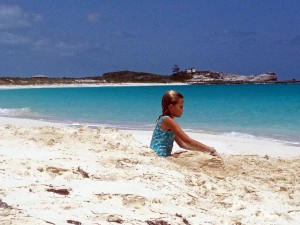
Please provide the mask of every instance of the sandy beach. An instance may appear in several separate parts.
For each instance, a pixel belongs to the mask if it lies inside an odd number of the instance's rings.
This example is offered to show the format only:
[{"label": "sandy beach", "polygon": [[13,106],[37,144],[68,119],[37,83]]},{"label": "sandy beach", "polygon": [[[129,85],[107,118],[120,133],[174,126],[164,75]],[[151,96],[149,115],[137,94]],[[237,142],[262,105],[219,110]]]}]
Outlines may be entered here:
[{"label": "sandy beach", "polygon": [[115,87],[134,86],[167,86],[186,85],[191,85],[186,83],[181,82],[167,83],[129,83],[131,82],[123,83],[107,83],[91,84],[87,82],[78,82],[80,83],[68,84],[46,84],[26,85],[1,85],[0,83],[0,90],[3,89],[23,89],[42,88],[66,88],[91,87]]},{"label": "sandy beach", "polygon": [[[221,154],[221,159],[197,152],[186,152],[181,154],[179,158],[159,158],[148,147],[151,136],[150,131],[124,131],[100,127],[93,129],[86,127],[69,127],[65,125],[24,119],[16,119],[1,117],[0,122],[0,224],[135,224],[165,225],[234,224],[300,224],[300,147],[270,141],[199,133],[190,133],[190,135],[204,143],[215,147]],[[177,145],[174,150],[180,150]]]}]

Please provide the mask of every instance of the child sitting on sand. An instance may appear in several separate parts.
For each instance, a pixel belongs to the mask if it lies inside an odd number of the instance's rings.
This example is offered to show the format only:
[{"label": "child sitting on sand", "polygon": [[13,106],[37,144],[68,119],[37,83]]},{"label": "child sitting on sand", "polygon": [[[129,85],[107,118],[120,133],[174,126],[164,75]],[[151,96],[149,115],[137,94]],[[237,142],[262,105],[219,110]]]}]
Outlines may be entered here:
[{"label": "child sitting on sand", "polygon": [[[184,99],[183,95],[176,91],[170,90],[163,95],[162,100],[162,115],[159,116],[155,129],[154,129],[150,146],[157,154],[159,156],[164,157],[171,156],[171,153],[173,146],[174,139],[179,146],[180,147],[188,150],[192,150],[206,152],[213,156],[219,156],[218,152],[213,148],[199,142],[191,138],[181,129],[179,125],[174,118],[182,116],[183,110]],[[176,153],[172,155],[176,156]]]}]

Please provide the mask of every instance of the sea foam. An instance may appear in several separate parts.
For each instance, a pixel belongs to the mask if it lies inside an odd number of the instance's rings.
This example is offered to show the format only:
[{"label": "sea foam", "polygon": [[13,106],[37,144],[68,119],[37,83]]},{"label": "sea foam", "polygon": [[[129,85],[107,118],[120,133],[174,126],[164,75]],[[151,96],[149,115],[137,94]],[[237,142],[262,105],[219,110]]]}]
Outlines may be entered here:
[{"label": "sea foam", "polygon": [[29,118],[38,118],[38,113],[33,111],[29,108],[27,107],[23,107],[25,108],[0,108],[0,116],[9,117]]}]

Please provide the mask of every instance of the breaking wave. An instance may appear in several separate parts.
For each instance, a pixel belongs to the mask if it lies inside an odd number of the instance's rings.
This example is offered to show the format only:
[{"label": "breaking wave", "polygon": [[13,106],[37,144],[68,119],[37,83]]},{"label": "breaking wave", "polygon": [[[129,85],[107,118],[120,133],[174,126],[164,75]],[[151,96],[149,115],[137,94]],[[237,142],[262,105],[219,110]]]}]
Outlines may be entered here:
[{"label": "breaking wave", "polygon": [[288,145],[299,146],[300,146],[300,142],[295,140],[297,140],[297,137],[285,138],[287,137],[275,137],[271,135],[254,135],[246,133],[242,133],[234,131],[230,131],[232,132],[226,132],[222,133],[222,135],[227,136],[234,137],[238,137],[252,139],[263,139],[271,141],[283,143]]},{"label": "breaking wave", "polygon": [[256,136],[246,133],[242,133],[234,131],[230,131],[232,132],[227,132],[223,133],[223,135],[233,137],[239,137],[252,139],[256,138]]},{"label": "breaking wave", "polygon": [[41,118],[41,115],[36,112],[33,112],[30,108],[26,107],[22,108],[0,108],[0,116],[7,117],[24,118],[33,118],[38,119],[36,118]]}]

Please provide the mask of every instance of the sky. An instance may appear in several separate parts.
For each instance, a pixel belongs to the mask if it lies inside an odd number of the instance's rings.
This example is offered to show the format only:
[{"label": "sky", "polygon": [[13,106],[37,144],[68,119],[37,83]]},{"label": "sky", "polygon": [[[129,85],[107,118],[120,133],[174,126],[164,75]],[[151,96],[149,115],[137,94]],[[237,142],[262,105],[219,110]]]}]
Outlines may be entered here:
[{"label": "sky", "polygon": [[206,70],[233,74],[258,75],[267,72],[275,72],[279,80],[295,79],[300,81],[300,0],[294,0],[144,0],[25,0],[0,0],[0,77],[26,77],[41,74],[51,77],[76,77],[99,76],[107,72],[129,70],[131,71],[170,75],[175,64],[182,70],[193,67],[198,71]]}]

